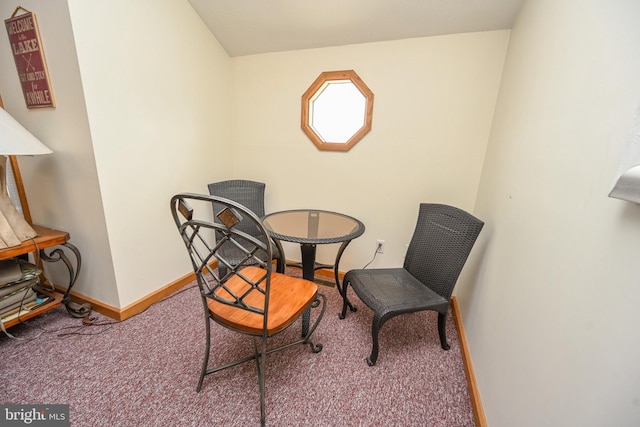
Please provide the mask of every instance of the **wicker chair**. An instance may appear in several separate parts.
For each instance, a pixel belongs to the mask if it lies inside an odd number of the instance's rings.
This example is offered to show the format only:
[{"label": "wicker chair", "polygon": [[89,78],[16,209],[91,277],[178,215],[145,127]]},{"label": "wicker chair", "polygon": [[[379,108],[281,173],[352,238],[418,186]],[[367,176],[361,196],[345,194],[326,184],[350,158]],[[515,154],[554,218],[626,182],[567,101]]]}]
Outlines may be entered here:
[{"label": "wicker chair", "polygon": [[[264,217],[265,213],[264,198],[266,185],[264,183],[248,180],[228,180],[208,184],[208,190],[211,195],[221,197],[232,200],[241,204],[253,212],[260,218]],[[284,273],[286,267],[285,262],[284,252],[280,242],[276,240],[271,239],[274,246],[274,258],[277,262],[277,272]],[[243,255],[234,248],[229,246],[225,255],[231,259]],[[223,209],[223,205],[214,204],[214,218]],[[254,233],[253,227],[249,224],[247,231]],[[221,266],[220,274],[225,275],[224,266]],[[244,227],[241,223],[239,226]]]},{"label": "wicker chair", "polygon": [[[206,345],[204,359],[196,391],[201,390],[206,375],[252,360],[256,362],[259,381],[261,416],[261,424],[265,424],[265,383],[266,355],[299,344],[309,344],[314,354],[322,350],[322,345],[313,343],[310,338],[323,316],[326,305],[326,297],[318,292],[318,286],[310,281],[273,272],[272,246],[260,218],[237,202],[209,195],[187,194],[178,194],[171,199],[171,213],[189,254],[202,298],[205,316]],[[211,321],[233,331],[253,337],[253,354],[243,358],[212,368],[208,368],[211,340]],[[267,340],[292,325],[305,311],[319,308],[314,322],[304,337],[274,348],[267,349]],[[227,259],[223,246],[233,246],[245,256]],[[211,210],[214,204],[222,207],[217,217],[219,222],[210,221]],[[219,270],[213,267],[216,261],[225,265],[226,275],[219,275]],[[252,233],[246,232],[252,224],[254,229]]]},{"label": "wicker chair", "polygon": [[372,326],[372,336],[373,344],[371,354],[366,360],[371,367],[376,364],[379,350],[378,335],[384,323],[391,318],[398,315],[426,310],[438,311],[438,328],[441,346],[445,351],[450,348],[446,338],[445,324],[452,292],[463,267],[484,223],[468,213],[455,207],[438,204],[424,204],[420,205],[417,224],[406,255],[403,268],[363,269],[349,271],[344,275],[343,288],[344,305],[340,318],[344,319],[347,311],[347,289],[350,284],[362,301],[374,311]]}]

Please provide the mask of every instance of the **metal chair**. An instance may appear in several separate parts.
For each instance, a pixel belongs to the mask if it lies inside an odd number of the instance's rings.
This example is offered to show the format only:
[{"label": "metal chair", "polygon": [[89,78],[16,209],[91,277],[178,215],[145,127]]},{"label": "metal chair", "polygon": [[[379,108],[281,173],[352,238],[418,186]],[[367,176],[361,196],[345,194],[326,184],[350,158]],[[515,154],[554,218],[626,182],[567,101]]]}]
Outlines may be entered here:
[{"label": "metal chair", "polygon": [[[256,361],[259,381],[261,416],[261,424],[265,424],[265,355],[299,344],[309,344],[313,353],[322,351],[322,345],[313,343],[310,338],[323,316],[326,306],[326,297],[318,291],[318,286],[310,281],[274,272],[272,263],[273,249],[265,227],[255,213],[238,203],[224,198],[207,195],[191,194],[177,194],[171,200],[171,210],[173,218],[189,254],[200,291],[205,314],[206,332],[206,344],[205,355],[197,388],[199,393],[206,375],[252,360]],[[254,350],[252,355],[212,368],[208,368],[211,340],[211,321],[236,332],[252,336]],[[303,338],[267,350],[267,340],[292,325],[306,310],[319,308],[314,322]],[[244,256],[227,258],[225,246],[232,246]],[[210,219],[213,205],[223,207],[218,211],[216,223]],[[225,275],[220,275],[215,263],[225,265]]]},{"label": "metal chair", "polygon": [[481,220],[462,210],[449,205],[421,203],[417,222],[402,268],[363,269],[351,270],[345,274],[343,282],[343,307],[340,318],[344,320],[347,310],[347,289],[350,285],[361,300],[374,311],[372,326],[372,352],[366,360],[370,366],[375,365],[379,351],[378,334],[384,323],[391,318],[402,314],[428,310],[438,311],[438,328],[441,346],[445,351],[450,348],[446,338],[445,324],[452,292],[468,256],[484,224]]},{"label": "metal chair", "polygon": [[[246,207],[254,213],[260,218],[265,216],[264,198],[266,185],[260,182],[239,179],[237,180],[227,180],[208,184],[208,190],[211,195],[221,197],[235,201]],[[274,255],[274,259],[277,263],[277,272],[284,273],[286,266],[284,252],[280,242],[276,240],[271,239],[273,244],[275,244]],[[243,255],[234,248],[230,246],[227,250],[226,257],[231,258]],[[223,209],[222,205],[214,204],[214,218]],[[253,233],[257,233],[250,225],[246,231]],[[220,273],[224,275],[224,266]]]}]

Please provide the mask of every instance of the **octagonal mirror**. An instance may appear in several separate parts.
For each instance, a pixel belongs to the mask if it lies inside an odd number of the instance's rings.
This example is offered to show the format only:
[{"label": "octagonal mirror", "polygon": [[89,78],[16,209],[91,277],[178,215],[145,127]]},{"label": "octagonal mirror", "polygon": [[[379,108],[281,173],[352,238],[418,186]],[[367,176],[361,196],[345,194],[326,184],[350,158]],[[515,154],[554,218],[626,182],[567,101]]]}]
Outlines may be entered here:
[{"label": "octagonal mirror", "polygon": [[373,93],[353,70],[323,72],[302,96],[302,103],[301,126],[303,131],[320,150],[347,151],[352,147],[369,132],[371,128],[373,105]]}]

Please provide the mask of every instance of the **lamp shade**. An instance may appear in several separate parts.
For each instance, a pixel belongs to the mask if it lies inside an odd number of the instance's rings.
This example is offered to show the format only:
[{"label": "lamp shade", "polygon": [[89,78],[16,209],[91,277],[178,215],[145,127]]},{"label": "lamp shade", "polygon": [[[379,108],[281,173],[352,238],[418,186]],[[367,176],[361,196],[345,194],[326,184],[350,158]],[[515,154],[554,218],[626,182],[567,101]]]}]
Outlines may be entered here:
[{"label": "lamp shade", "polygon": [[34,155],[49,154],[53,152],[28,131],[9,114],[4,109],[0,108],[0,155]]}]

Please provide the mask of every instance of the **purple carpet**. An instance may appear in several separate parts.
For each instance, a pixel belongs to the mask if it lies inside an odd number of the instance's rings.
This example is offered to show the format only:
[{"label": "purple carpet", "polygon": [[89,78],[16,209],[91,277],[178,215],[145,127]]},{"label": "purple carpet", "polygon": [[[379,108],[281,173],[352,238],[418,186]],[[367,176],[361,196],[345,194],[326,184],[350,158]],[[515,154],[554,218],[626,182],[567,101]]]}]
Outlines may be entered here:
[{"label": "purple carpet", "polygon": [[[84,327],[81,320],[70,317],[62,307],[10,329],[9,333],[27,340],[17,341],[0,334],[0,402],[15,404],[70,404],[71,426],[250,426],[260,424],[259,397],[256,367],[253,361],[207,376],[199,394],[195,390],[202,362],[204,341],[204,316],[198,289],[192,286],[154,305],[139,315],[119,323],[98,314],[92,314],[93,325]],[[370,368],[364,359],[370,353],[372,312],[350,291],[350,299],[360,309],[343,320],[337,318],[343,304],[336,289],[320,286],[327,299],[327,311],[313,338],[325,348],[314,355],[307,346],[297,346],[267,356],[266,403],[267,426],[475,426],[454,322],[450,314],[446,325],[451,350],[440,349],[435,312],[424,312],[396,317],[387,322],[380,332],[380,353],[376,366]],[[210,366],[250,354],[252,347],[250,337],[231,333],[213,324]],[[292,338],[301,332],[298,322],[277,338]]]}]

